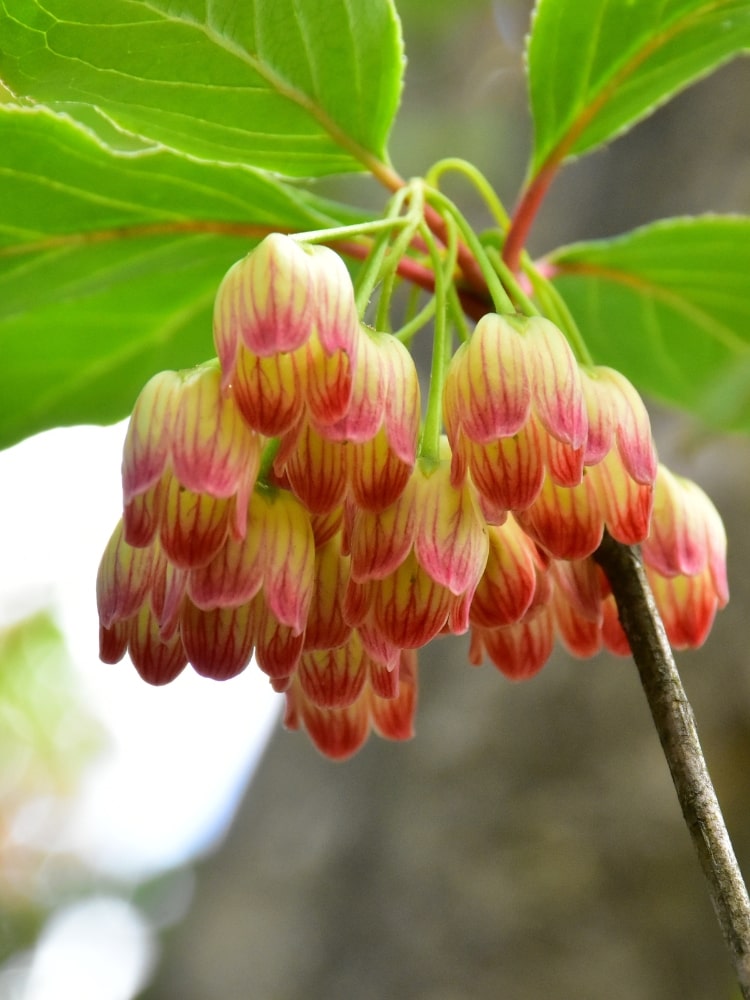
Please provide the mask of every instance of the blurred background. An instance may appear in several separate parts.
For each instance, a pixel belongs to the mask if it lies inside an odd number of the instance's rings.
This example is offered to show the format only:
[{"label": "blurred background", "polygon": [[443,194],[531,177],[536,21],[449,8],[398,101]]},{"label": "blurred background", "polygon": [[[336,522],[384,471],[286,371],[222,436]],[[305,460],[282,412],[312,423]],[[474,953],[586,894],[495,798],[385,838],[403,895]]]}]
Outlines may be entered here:
[{"label": "blurred background", "polygon": [[[0,1000],[132,1000],[295,1000],[299,998],[437,1000],[557,997],[567,1000],[694,1000],[735,996],[731,970],[633,664],[604,656],[580,663],[560,651],[533,681],[512,685],[492,667],[468,668],[465,640],[443,640],[422,653],[417,739],[397,746],[373,738],[352,761],[338,766],[319,757],[304,736],[282,732],[264,682],[253,670],[222,686],[186,674],[164,691],[147,688],[127,664],[107,668],[97,662],[93,586],[99,554],[119,514],[120,428],[52,432],[0,455],[2,583],[0,655]],[[556,181],[531,236],[534,254],[576,239],[607,236],[666,215],[713,211],[750,213],[750,64],[738,61],[694,87],[612,146],[568,167]],[[521,54],[531,6],[524,0],[399,0],[408,57],[404,103],[391,142],[392,157],[403,176],[422,173],[438,158],[461,155],[483,170],[510,208],[521,183],[531,139]],[[677,657],[740,863],[750,873],[750,656],[748,652],[750,440],[716,435],[654,404],[652,412],[662,460],[706,488],[728,524],[731,600],[702,650]],[[347,179],[334,193],[378,205],[385,199],[364,179]],[[448,189],[481,229],[489,222],[458,182]]]}]

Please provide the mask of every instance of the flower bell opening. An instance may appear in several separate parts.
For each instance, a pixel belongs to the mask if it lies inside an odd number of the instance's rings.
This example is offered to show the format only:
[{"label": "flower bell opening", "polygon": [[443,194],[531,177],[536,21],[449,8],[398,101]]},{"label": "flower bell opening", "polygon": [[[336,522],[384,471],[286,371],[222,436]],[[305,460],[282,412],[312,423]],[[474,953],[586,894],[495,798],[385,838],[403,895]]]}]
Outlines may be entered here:
[{"label": "flower bell opening", "polygon": [[189,664],[203,676],[225,681],[254,661],[286,699],[285,725],[305,730],[324,755],[343,760],[362,746],[371,730],[396,741],[412,736],[417,692],[417,650],[440,635],[469,633],[469,663],[491,662],[512,680],[530,677],[544,667],[557,637],[574,656],[589,657],[604,647],[622,655],[629,652],[606,577],[592,557],[606,531],[626,545],[638,544],[669,639],[676,647],[700,645],[727,599],[726,541],[720,517],[702,490],[658,465],[646,408],[632,385],[618,371],[579,363],[562,332],[546,318],[487,313],[447,362],[440,385],[431,384],[428,410],[437,398],[444,430],[436,449],[428,445],[421,419],[420,379],[410,352],[396,336],[363,325],[348,270],[334,251],[273,233],[230,269],[219,288],[213,316],[217,360],[186,372],[163,372],[150,380],[137,399],[124,446],[122,518],[106,547],[97,578],[101,660],[114,664],[128,651],[137,671],[151,684],[168,684]]}]

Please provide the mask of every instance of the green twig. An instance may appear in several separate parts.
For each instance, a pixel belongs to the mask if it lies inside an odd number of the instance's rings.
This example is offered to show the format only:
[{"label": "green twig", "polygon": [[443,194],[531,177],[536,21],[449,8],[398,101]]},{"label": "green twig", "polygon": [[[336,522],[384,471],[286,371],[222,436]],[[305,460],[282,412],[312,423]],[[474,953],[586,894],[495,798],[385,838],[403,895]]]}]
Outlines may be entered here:
[{"label": "green twig", "polygon": [[441,261],[435,239],[427,226],[422,226],[420,231],[428,248],[435,275],[435,317],[432,358],[428,399],[419,455],[429,461],[438,461],[440,451],[440,437],[442,430],[442,406],[443,386],[450,353],[451,330],[448,321],[447,299],[448,277],[455,271],[458,243],[455,223],[449,217],[447,225],[449,243],[445,262]]},{"label": "green twig", "polygon": [[509,228],[511,220],[500,199],[492,186],[485,176],[471,163],[460,158],[451,157],[440,160],[428,172],[425,179],[427,184],[435,188],[439,188],[439,180],[447,172],[457,173],[467,179],[479,194],[499,228],[504,231]]},{"label": "green twig", "polygon": [[480,270],[483,278],[497,313],[515,313],[514,304],[503,286],[479,239],[471,226],[450,199],[435,189],[430,189],[428,199],[442,214],[444,219],[452,218]]}]

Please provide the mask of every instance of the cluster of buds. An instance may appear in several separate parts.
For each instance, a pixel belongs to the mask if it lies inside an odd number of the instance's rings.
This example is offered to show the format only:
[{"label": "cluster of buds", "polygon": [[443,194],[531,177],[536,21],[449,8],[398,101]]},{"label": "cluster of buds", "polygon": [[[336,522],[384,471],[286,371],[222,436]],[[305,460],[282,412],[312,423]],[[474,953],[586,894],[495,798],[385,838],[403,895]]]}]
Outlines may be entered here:
[{"label": "cluster of buds", "polygon": [[607,581],[592,557],[606,531],[625,544],[639,544],[669,637],[676,646],[699,645],[727,596],[724,534],[720,518],[703,492],[657,465],[647,413],[631,383],[611,369],[580,367],[562,333],[547,319],[486,315],[449,363],[442,399],[445,433],[437,453],[420,454],[421,386],[411,355],[395,336],[371,331],[360,322],[348,270],[333,251],[274,234],[228,271],[217,294],[213,327],[218,360],[186,372],[162,372],[147,384],[136,403],[125,442],[123,465],[124,513],[104,553],[97,580],[101,659],[112,664],[128,652],[139,674],[154,685],[170,682],[190,663],[202,676],[227,680],[254,659],[286,701],[285,724],[306,730],[321,752],[338,759],[355,753],[372,729],[391,739],[412,735],[417,685],[416,651],[439,635],[471,632],[469,660],[478,665],[487,657],[510,678],[529,677],[548,660],[556,634],[574,654],[588,657],[602,647],[629,652]]}]

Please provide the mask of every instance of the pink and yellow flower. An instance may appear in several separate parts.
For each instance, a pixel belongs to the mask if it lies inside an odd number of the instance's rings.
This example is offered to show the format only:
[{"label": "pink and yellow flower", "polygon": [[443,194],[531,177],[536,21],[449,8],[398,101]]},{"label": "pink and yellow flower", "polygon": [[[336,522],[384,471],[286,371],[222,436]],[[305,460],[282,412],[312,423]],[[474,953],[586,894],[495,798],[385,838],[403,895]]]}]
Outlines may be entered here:
[{"label": "pink and yellow flower", "polygon": [[443,404],[446,429],[452,450],[452,478],[457,484],[469,470],[490,511],[520,510],[530,505],[538,494],[544,478],[544,434],[552,437],[558,446],[567,450],[578,473],[571,478],[580,482],[588,425],[580,371],[565,337],[553,324],[543,318],[507,317],[489,314],[480,319],[470,339],[453,356],[446,379]]},{"label": "pink and yellow flower", "polygon": [[254,651],[261,668],[275,678],[291,676],[303,649],[307,617],[315,582],[315,546],[309,518],[297,500],[285,491],[255,491],[250,501],[247,532],[241,540],[230,536],[207,563],[188,569],[175,566],[157,538],[147,547],[135,548],[125,540],[121,524],[115,530],[100,564],[97,586],[102,656],[114,663],[128,650],[141,675],[153,683],[167,683],[189,661],[199,673],[222,680],[244,670]]},{"label": "pink and yellow flower", "polygon": [[274,466],[276,472],[310,510],[320,514],[335,509],[350,494],[356,504],[371,510],[382,510],[396,500],[405,487],[414,467],[420,423],[420,393],[418,373],[411,356],[403,345],[391,335],[363,330],[358,351],[349,410],[340,420],[322,429],[309,420],[304,420],[284,435]]},{"label": "pink and yellow flower", "polygon": [[217,293],[214,314],[214,337],[225,388],[231,384],[240,410],[250,426],[266,436],[274,437],[289,431],[306,415],[319,427],[325,427],[345,416],[351,400],[353,371],[361,331],[350,276],[341,258],[326,247],[305,245],[282,234],[271,234],[226,274]]},{"label": "pink and yellow flower", "polygon": [[671,473],[664,466],[660,466],[656,482],[655,501],[650,533],[641,548],[647,575],[670,641],[676,648],[700,646],[711,628],[717,610],[725,606],[729,598],[726,567],[726,535],[720,515],[708,497],[695,483]]},{"label": "pink and yellow flower", "polygon": [[448,460],[435,463],[419,462],[408,485],[396,502],[378,514],[360,507],[354,510],[349,522],[346,543],[351,555],[351,574],[346,596],[345,616],[358,629],[373,655],[394,659],[401,648],[419,648],[444,630],[458,635],[468,628],[471,601],[486,564],[489,547],[487,530],[472,483],[452,485]]},{"label": "pink and yellow flower", "polygon": [[127,432],[123,456],[124,534],[127,541],[134,546],[147,546],[157,534],[171,562],[186,567],[207,562],[221,546],[230,531],[241,538],[245,530],[247,505],[259,468],[263,440],[243,421],[230,392],[221,389],[221,373],[215,365],[209,364],[186,372],[160,372],[149,381],[137,399]]},{"label": "pink and yellow flower", "polygon": [[[354,674],[358,682],[348,689],[353,697],[345,703],[332,704],[328,692],[328,671],[300,669],[285,693],[286,701],[285,724],[288,729],[304,728],[318,749],[331,759],[344,760],[361,748],[372,729],[387,739],[404,740],[413,737],[413,722],[417,698],[417,659],[414,650],[401,650],[397,663],[389,670],[367,656],[360,643],[357,647],[361,660]],[[333,670],[337,672],[341,669],[335,656]],[[339,693],[344,686],[336,683],[335,688]]]},{"label": "pink and yellow flower", "polygon": [[189,662],[198,673],[221,681],[233,677],[254,659],[286,701],[286,725],[305,730],[322,753],[341,760],[356,752],[372,730],[396,740],[411,737],[416,700],[416,651],[441,634],[471,632],[469,659],[475,665],[488,658],[511,679],[529,678],[545,665],[557,637],[576,657],[592,656],[599,648],[629,652],[608,580],[593,558],[605,530],[625,545],[641,543],[645,568],[672,644],[699,646],[727,597],[725,534],[718,513],[701,489],[658,466],[646,407],[629,381],[612,369],[578,365],[564,335],[545,318],[485,316],[449,364],[441,398],[446,429],[435,460],[425,442],[419,458],[420,382],[411,354],[396,337],[367,329],[360,323],[349,273],[337,254],[275,233],[228,271],[216,297],[213,329],[219,359],[188,372],[162,372],[147,384],[135,404],[123,456],[124,514],[104,551],[97,579],[101,659],[114,663],[128,651],[138,672],[152,684],[169,683]]}]

